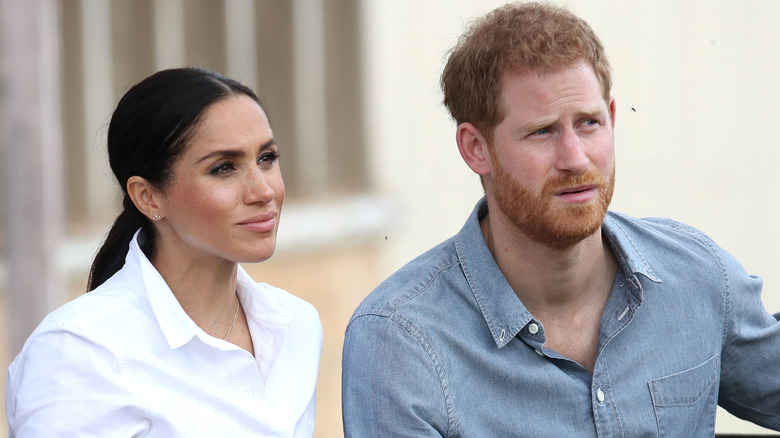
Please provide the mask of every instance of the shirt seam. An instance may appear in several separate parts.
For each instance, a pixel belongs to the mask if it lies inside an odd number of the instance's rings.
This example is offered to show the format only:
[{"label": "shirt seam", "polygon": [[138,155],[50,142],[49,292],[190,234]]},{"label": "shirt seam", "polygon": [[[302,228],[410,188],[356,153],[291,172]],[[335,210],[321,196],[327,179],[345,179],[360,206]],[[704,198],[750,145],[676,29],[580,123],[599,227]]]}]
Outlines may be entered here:
[{"label": "shirt seam", "polygon": [[436,373],[440,389],[444,400],[445,410],[447,418],[447,436],[453,436],[453,432],[457,426],[453,397],[450,389],[446,372],[433,347],[424,335],[420,329],[409,320],[403,317],[396,312],[388,313],[383,312],[379,309],[368,309],[359,315],[356,315],[350,322],[347,327],[347,331],[356,320],[363,317],[375,317],[387,319],[410,335],[423,350],[430,361]]},{"label": "shirt seam", "polygon": [[433,272],[427,282],[417,289],[411,289],[409,295],[399,300],[392,305],[388,302],[378,306],[373,305],[364,309],[358,308],[348,324],[347,329],[353,320],[361,316],[368,315],[373,315],[389,317],[397,313],[399,308],[410,301],[418,297],[427,291],[442,272],[451,268],[459,263],[458,260],[453,260]]},{"label": "shirt seam", "polygon": [[439,381],[440,388],[445,404],[445,410],[447,413],[447,424],[448,430],[446,436],[452,436],[453,432],[457,426],[455,417],[454,402],[448,380],[446,371],[437,354],[434,348],[419,328],[409,320],[395,312],[388,318],[405,330],[420,346],[425,351],[435,370]]},{"label": "shirt seam", "polygon": [[[111,356],[116,364],[118,377],[122,379],[128,387],[132,387],[128,377],[128,370],[129,366],[127,360],[106,342],[101,341],[99,338],[91,335],[91,331],[80,325],[75,325],[68,322],[63,322],[49,327],[39,333],[40,334],[58,332],[64,332],[94,343],[105,349]],[[147,415],[150,420],[155,417],[151,404],[144,402]],[[151,432],[153,426],[151,421],[149,421],[149,432]]]},{"label": "shirt seam", "polygon": [[719,254],[713,242],[698,230],[692,227],[682,224],[678,222],[669,220],[668,223],[673,228],[686,231],[706,248],[711,257],[714,259],[721,272],[722,288],[720,292],[724,305],[724,313],[722,333],[722,345],[727,345],[728,332],[730,324],[731,314],[731,302],[730,279],[726,266]]},{"label": "shirt seam", "polygon": [[457,264],[458,264],[458,260],[450,260],[449,263],[442,266],[434,272],[432,272],[430,279],[421,287],[416,291],[404,299],[399,301],[392,309],[391,313],[396,313],[398,308],[407,302],[419,296],[428,290],[434,282],[439,276],[443,271],[450,269]]}]

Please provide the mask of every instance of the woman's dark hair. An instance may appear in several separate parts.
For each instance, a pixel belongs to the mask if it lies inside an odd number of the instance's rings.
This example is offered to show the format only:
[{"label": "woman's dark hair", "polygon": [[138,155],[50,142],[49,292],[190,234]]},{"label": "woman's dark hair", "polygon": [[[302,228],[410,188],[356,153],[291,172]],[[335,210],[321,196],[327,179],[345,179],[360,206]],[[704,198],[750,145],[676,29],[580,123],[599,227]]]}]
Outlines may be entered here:
[{"label": "woman's dark hair", "polygon": [[189,137],[199,122],[206,109],[227,97],[239,94],[248,96],[262,106],[252,90],[238,82],[211,71],[195,68],[179,68],[159,71],[133,86],[120,100],[113,114],[108,128],[107,145],[110,166],[122,190],[123,196],[123,208],[106,237],[94,260],[90,271],[87,290],[91,291],[103,283],[121,268],[133,236],[140,227],[148,238],[145,252],[152,254],[154,242],[154,229],[149,219],[136,208],[127,192],[127,181],[132,176],[140,176],[159,189],[163,189],[172,179],[172,167],[184,150]]}]

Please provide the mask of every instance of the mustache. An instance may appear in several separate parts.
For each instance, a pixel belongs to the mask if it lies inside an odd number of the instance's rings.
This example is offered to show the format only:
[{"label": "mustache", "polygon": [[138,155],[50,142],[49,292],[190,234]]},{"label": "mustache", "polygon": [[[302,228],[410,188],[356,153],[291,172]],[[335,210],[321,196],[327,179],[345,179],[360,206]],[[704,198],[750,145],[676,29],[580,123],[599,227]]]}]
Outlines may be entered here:
[{"label": "mustache", "polygon": [[591,185],[596,185],[600,187],[603,187],[607,185],[607,181],[599,172],[589,169],[575,175],[571,174],[558,175],[546,182],[542,191],[546,195],[550,195],[560,190],[572,187]]}]

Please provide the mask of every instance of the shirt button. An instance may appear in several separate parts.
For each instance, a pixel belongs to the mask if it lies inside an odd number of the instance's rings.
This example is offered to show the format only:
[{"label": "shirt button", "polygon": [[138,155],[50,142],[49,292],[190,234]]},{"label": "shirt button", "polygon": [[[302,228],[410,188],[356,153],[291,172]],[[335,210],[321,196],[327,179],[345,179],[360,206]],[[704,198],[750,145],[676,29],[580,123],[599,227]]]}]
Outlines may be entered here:
[{"label": "shirt button", "polygon": [[605,395],[603,391],[600,389],[598,389],[596,395],[596,397],[599,403],[603,403],[605,399]]},{"label": "shirt button", "polygon": [[543,356],[544,356],[544,354],[541,350],[537,349],[535,351],[538,355]]},{"label": "shirt button", "polygon": [[528,325],[528,329],[529,333],[533,335],[537,334],[539,330],[539,326],[537,324],[533,323],[532,323]]}]

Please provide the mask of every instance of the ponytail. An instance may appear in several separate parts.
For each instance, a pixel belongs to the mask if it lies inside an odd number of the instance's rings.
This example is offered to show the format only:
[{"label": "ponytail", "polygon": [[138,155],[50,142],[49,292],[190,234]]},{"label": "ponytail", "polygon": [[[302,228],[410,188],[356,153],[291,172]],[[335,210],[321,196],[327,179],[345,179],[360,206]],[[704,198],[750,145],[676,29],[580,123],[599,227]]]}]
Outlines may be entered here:
[{"label": "ponytail", "polygon": [[149,237],[148,243],[152,245],[154,232],[147,218],[137,210],[129,196],[125,194],[123,205],[123,210],[116,219],[108,233],[91,266],[87,288],[87,292],[94,290],[121,269],[124,264],[125,258],[134,235],[139,228]]}]

